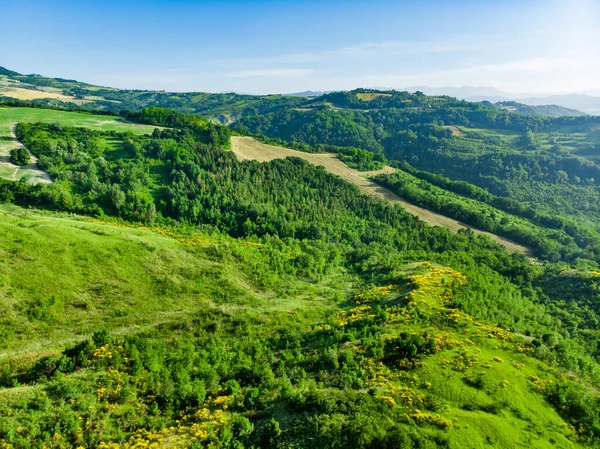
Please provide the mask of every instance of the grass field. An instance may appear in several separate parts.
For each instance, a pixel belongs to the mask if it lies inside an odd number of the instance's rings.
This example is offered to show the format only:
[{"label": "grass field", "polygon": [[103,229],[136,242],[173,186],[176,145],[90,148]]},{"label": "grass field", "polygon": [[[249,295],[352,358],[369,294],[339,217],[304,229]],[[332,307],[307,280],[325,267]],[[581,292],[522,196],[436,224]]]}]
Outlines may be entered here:
[{"label": "grass field", "polygon": [[453,219],[419,207],[409,203],[387,189],[370,180],[366,176],[392,172],[394,168],[388,167],[380,171],[370,172],[361,172],[349,167],[338,159],[332,154],[317,154],[307,153],[285,148],[266,145],[250,137],[232,136],[232,151],[242,160],[252,159],[262,162],[292,156],[302,158],[314,164],[323,166],[327,171],[340,177],[357,186],[361,192],[386,200],[399,205],[409,212],[417,216],[432,226],[443,226],[455,232],[465,228],[472,229],[475,233],[489,236],[493,240],[507,248],[511,252],[529,254],[529,250],[525,247],[502,237],[477,229]]},{"label": "grass field", "polygon": [[[0,205],[0,306],[0,359],[53,350],[88,337],[95,331],[106,328],[120,335],[171,322],[182,322],[189,315],[213,306],[232,311],[239,307],[255,310],[292,310],[310,301],[312,308],[328,289],[326,279],[319,287],[302,282],[286,282],[284,298],[276,302],[271,301],[276,290],[257,288],[251,277],[252,273],[243,263],[256,257],[259,248],[234,239],[197,234],[192,237],[172,234],[164,230],[128,227],[66,215],[50,214],[22,209],[14,206]],[[223,252],[214,248],[223,244]],[[294,298],[294,290],[303,299]],[[335,286],[343,285],[336,279]]]},{"label": "grass field", "polygon": [[389,97],[393,96],[391,94],[381,93],[357,93],[356,96],[360,99],[364,101],[370,101],[380,97]]},{"label": "grass field", "polygon": [[21,145],[14,136],[14,126],[18,123],[33,122],[57,123],[67,126],[75,126],[108,131],[112,130],[122,132],[130,131],[136,134],[142,134],[151,133],[154,128],[152,126],[129,123],[119,117],[98,115],[83,113],[33,108],[22,108],[0,107],[0,178],[15,180],[26,178],[30,183],[51,182],[49,176],[37,167],[35,157],[32,158],[32,164],[22,167],[18,167],[10,163],[8,158],[10,150]]}]

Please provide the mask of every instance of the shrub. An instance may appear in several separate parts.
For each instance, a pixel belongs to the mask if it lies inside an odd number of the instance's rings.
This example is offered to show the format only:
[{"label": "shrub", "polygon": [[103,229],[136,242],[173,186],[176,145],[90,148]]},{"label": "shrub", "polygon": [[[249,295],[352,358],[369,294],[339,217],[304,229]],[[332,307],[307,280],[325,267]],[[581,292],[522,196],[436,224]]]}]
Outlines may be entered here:
[{"label": "shrub", "polygon": [[9,155],[11,163],[19,166],[28,165],[30,162],[30,156],[28,152],[24,147],[19,147],[21,148],[12,149]]}]

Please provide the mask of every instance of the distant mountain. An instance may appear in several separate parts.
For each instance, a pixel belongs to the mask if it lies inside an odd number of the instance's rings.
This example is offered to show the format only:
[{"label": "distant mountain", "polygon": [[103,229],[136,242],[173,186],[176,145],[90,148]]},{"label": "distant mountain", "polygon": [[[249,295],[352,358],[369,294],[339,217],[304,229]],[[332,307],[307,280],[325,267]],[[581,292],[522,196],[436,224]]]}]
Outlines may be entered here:
[{"label": "distant mountain", "polygon": [[[138,110],[149,105],[157,105],[191,113],[195,113],[215,118],[224,123],[234,122],[242,116],[265,113],[297,106],[304,102],[306,98],[315,98],[341,91],[305,91],[279,95],[251,95],[236,93],[223,93],[217,94],[197,92],[180,93],[142,90],[126,90],[96,86],[70,79],[45,77],[41,75],[23,75],[0,66],[0,75],[8,78],[9,82],[0,87],[0,97],[29,101],[47,105],[76,107],[93,110],[103,109],[118,112],[123,109]],[[527,94],[511,94],[492,87],[480,86],[444,87],[413,86],[402,89],[379,88],[364,90],[368,92],[419,91],[427,95],[436,96],[445,95],[468,101],[479,102],[501,103],[500,107],[526,115],[574,116],[587,114],[600,115],[600,98],[584,93],[566,95],[538,96]],[[509,103],[517,100],[519,105]]]},{"label": "distant mountain", "polygon": [[600,97],[583,94],[568,94],[564,95],[553,95],[545,97],[535,97],[519,99],[520,102],[531,105],[536,106],[544,104],[555,104],[568,108],[580,110],[592,115],[600,115]]},{"label": "distant mountain", "polygon": [[307,91],[299,92],[283,94],[285,96],[290,96],[309,97],[318,97],[335,91],[313,91],[309,90]]},{"label": "distant mountain", "polygon": [[600,97],[600,89],[592,89],[594,90],[589,90],[581,92],[578,93],[589,95],[592,96],[595,96]]},{"label": "distant mountain", "polygon": [[542,106],[555,105],[593,115],[600,115],[600,90],[593,90],[583,93],[579,93],[555,95],[539,95],[528,93],[510,93],[491,87],[482,86],[476,87],[471,86],[453,87],[448,86],[444,87],[412,86],[401,89],[411,92],[419,91],[429,95],[446,95],[469,101],[478,102],[487,101],[492,103],[516,101],[522,104],[533,106]]},{"label": "distant mountain", "polygon": [[401,89],[411,92],[420,91],[427,95],[431,95],[435,96],[446,95],[462,99],[470,99],[473,97],[480,97],[484,98],[488,101],[492,101],[488,98],[508,99],[510,94],[507,93],[492,87],[481,86],[479,87],[468,86],[456,87],[440,87],[418,86],[412,86]]}]

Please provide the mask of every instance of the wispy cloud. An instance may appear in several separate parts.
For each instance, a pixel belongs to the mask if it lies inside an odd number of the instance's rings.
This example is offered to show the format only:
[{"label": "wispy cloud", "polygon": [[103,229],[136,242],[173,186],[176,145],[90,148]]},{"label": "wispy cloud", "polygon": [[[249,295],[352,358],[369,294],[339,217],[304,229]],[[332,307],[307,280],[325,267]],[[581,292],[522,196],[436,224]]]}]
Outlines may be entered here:
[{"label": "wispy cloud", "polygon": [[266,77],[288,77],[301,78],[316,72],[310,69],[286,68],[271,68],[269,69],[242,70],[231,72],[225,75],[227,76],[225,77],[232,78]]},{"label": "wispy cloud", "polygon": [[386,41],[382,42],[367,42],[357,45],[344,47],[332,52],[333,54],[348,55],[355,55],[363,53],[369,53],[375,51],[380,51],[405,54],[420,53],[451,53],[472,50],[477,48],[476,44],[470,43],[439,41]]},{"label": "wispy cloud", "polygon": [[508,74],[512,73],[527,74],[541,74],[566,67],[573,67],[574,61],[569,61],[564,58],[528,58],[530,59],[512,60],[496,64],[491,64],[475,65],[451,69],[411,74],[374,75],[366,77],[380,80],[385,79],[389,81],[428,79],[442,79],[451,77],[471,75],[500,74]]},{"label": "wispy cloud", "polygon": [[264,57],[239,58],[216,60],[212,62],[218,65],[233,67],[246,66],[301,64],[317,63],[325,61],[350,60],[365,56],[373,58],[396,55],[444,53],[451,53],[472,50],[477,47],[472,43],[440,41],[385,41],[383,42],[366,42],[355,45],[315,52],[295,52]]}]

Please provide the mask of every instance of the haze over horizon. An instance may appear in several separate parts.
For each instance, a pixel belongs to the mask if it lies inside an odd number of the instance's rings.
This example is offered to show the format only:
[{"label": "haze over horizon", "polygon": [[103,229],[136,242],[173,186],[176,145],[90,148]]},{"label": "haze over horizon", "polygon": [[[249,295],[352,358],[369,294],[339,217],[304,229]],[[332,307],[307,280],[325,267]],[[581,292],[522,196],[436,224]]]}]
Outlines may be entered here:
[{"label": "haze over horizon", "polygon": [[499,2],[463,0],[451,4],[437,0],[392,2],[377,0],[365,7],[363,2],[337,0],[328,2],[255,1],[250,4],[237,1],[216,2],[180,0],[174,3],[162,0],[118,2],[114,0],[91,4],[71,1],[54,2],[5,0],[0,6],[0,16],[12,18],[2,25],[0,39],[11,44],[0,49],[0,65],[17,72],[68,78],[111,87],[176,91],[232,91],[250,93],[283,93],[310,90],[346,90],[358,87],[457,86],[488,86],[512,93],[548,94],[592,91],[600,89],[600,54],[594,43],[599,41],[600,0],[507,1]]}]

